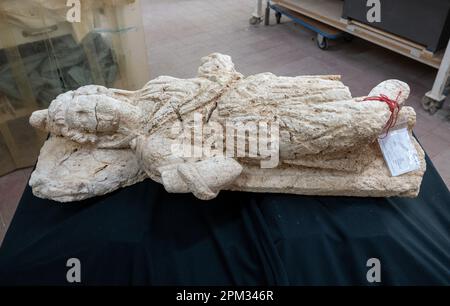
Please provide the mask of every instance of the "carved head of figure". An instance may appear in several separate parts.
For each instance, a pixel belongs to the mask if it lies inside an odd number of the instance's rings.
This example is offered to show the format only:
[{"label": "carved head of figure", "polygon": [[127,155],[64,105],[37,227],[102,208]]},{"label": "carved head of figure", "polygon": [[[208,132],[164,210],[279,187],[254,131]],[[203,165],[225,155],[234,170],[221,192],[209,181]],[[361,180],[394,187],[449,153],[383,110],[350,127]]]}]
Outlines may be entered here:
[{"label": "carved head of figure", "polygon": [[230,56],[217,53],[213,53],[207,56],[206,56],[201,59],[202,64],[198,70],[198,76],[209,79],[211,81],[216,82],[222,85],[226,85],[228,83],[232,80],[242,79],[243,75],[235,70],[234,64],[232,61]]},{"label": "carved head of figure", "polygon": [[132,94],[132,92],[122,92],[118,95],[114,90],[106,88],[102,86],[90,85],[81,87],[75,91],[70,91],[60,95],[56,99],[52,101],[48,109],[34,112],[30,118],[30,124],[35,127],[49,132],[54,135],[66,137],[78,143],[93,143],[100,147],[124,147],[128,146],[130,135],[137,131],[132,125],[140,123],[141,115],[139,108],[126,102],[126,93]]}]

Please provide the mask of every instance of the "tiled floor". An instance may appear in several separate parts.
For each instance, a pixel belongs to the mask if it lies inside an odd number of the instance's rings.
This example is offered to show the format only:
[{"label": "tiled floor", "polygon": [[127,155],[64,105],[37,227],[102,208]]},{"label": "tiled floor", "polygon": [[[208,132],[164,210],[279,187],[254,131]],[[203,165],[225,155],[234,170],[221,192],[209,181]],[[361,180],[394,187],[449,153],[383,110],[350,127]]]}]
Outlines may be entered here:
[{"label": "tiled floor", "polygon": [[[391,78],[397,78],[405,81],[410,85],[412,92],[407,104],[415,107],[417,114],[416,134],[446,183],[450,187],[450,122],[446,117],[450,112],[449,100],[444,108],[433,116],[425,112],[420,105],[421,98],[431,87],[436,73],[434,69],[359,39],[354,39],[351,43],[342,41],[335,43],[326,51],[319,50],[313,40],[314,34],[285,20],[281,25],[275,25],[273,16],[270,26],[249,26],[248,20],[254,8],[254,0],[142,0],[142,10],[147,39],[150,72],[153,78],[162,74],[180,77],[190,77],[195,75],[201,57],[212,52],[221,52],[232,56],[238,70],[246,75],[268,71],[281,75],[291,76],[306,74],[341,74],[345,84],[349,86],[354,96],[365,95],[381,81]],[[29,174],[30,169],[17,171],[0,179],[0,241],[12,216]]]}]

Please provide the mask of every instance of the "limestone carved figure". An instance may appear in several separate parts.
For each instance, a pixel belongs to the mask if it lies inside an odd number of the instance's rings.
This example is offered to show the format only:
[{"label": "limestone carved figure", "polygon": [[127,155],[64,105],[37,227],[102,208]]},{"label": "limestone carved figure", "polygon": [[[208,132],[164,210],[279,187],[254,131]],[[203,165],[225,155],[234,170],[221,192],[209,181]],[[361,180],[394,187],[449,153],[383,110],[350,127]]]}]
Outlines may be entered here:
[{"label": "limestone carved figure", "polygon": [[[50,136],[41,150],[38,162],[29,182],[36,196],[63,202],[75,201],[107,193],[149,178],[162,184],[169,193],[192,193],[198,198],[206,200],[216,197],[220,190],[287,193],[315,195],[377,196],[417,196],[426,165],[423,151],[411,134],[420,161],[420,169],[395,177],[391,176],[376,140],[386,129],[386,125],[392,117],[392,111],[387,104],[353,97],[347,87],[334,75],[320,76],[278,77],[271,73],[263,73],[245,77],[236,71],[229,56],[215,53],[203,58],[196,78],[184,79],[162,76],[148,82],[142,89],[135,91],[112,89],[94,85],[85,86],[58,96],[47,109],[34,112],[29,121],[35,127],[49,132]],[[375,87],[367,96],[383,95],[402,105],[409,95],[409,85],[397,80],[388,80]],[[267,144],[270,153],[277,154],[277,162],[268,168],[261,165],[272,157],[260,149],[250,153],[253,138],[261,138],[265,132],[270,138]],[[209,154],[179,154],[179,135],[194,135],[191,143],[195,152],[197,146],[209,148]],[[410,133],[415,123],[414,108],[403,106],[396,115],[396,125],[405,124]],[[243,144],[246,155],[225,151],[229,143],[235,143]],[[228,133],[226,126],[246,126],[245,133]],[[215,127],[201,130],[200,135],[193,133],[198,122],[206,126],[214,121]],[[222,133],[213,134],[222,128]]]}]

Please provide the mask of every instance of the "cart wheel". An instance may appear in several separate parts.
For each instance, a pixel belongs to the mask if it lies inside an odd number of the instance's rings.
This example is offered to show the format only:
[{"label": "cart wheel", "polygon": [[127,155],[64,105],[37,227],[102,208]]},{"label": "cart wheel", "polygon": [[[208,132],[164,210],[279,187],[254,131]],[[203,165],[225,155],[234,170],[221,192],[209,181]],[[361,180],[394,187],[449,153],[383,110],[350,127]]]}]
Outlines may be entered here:
[{"label": "cart wheel", "polygon": [[316,39],[317,46],[321,49],[324,50],[328,48],[328,39],[324,36],[318,33]]},{"label": "cart wheel", "polygon": [[267,26],[269,25],[270,21],[270,8],[269,3],[268,1],[267,6],[265,12],[264,24]]},{"label": "cart wheel", "polygon": [[256,25],[261,23],[262,21],[262,17],[258,17],[252,16],[249,20],[249,24],[252,25]]},{"label": "cart wheel", "polygon": [[281,19],[282,15],[280,12],[276,12],[275,15],[277,24],[280,24],[281,23]]}]

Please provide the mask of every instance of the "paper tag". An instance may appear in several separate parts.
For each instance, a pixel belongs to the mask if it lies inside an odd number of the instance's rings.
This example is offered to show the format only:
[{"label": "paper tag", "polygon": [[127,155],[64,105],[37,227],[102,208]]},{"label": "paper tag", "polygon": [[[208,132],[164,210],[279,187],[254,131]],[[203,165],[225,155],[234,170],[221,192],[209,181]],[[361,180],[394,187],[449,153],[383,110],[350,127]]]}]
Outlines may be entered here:
[{"label": "paper tag", "polygon": [[396,176],[419,169],[420,163],[417,152],[410,138],[407,128],[403,128],[391,131],[383,138],[378,138],[378,141],[385,160],[387,164],[392,176]]}]

